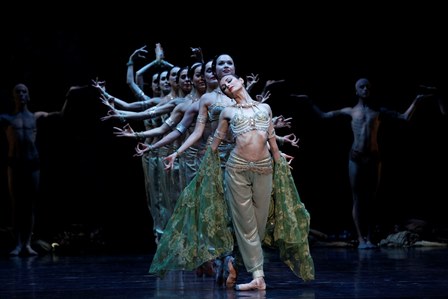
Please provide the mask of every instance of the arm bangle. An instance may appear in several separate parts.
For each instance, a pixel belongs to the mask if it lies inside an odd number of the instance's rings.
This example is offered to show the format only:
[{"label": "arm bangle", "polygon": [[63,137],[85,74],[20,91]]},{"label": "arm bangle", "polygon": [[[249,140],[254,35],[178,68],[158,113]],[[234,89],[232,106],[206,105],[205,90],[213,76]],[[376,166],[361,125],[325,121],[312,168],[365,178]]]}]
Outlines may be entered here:
[{"label": "arm bangle", "polygon": [[128,61],[126,65],[128,66],[132,66],[133,65],[133,61],[129,61],[129,63]]},{"label": "arm bangle", "polygon": [[166,119],[165,123],[172,129],[173,129],[173,127],[175,124],[173,120],[172,121],[171,117],[170,117]]},{"label": "arm bangle", "polygon": [[145,100],[145,95],[143,91],[141,89],[138,93],[137,91],[136,94],[137,99],[139,99],[141,101],[145,101],[146,99]]},{"label": "arm bangle", "polygon": [[178,124],[176,127],[176,130],[178,130],[182,136],[186,131],[188,129],[183,125],[182,124]]},{"label": "arm bangle", "polygon": [[201,115],[197,116],[196,122],[199,123],[206,123],[207,119],[205,116]]},{"label": "arm bangle", "polygon": [[226,135],[226,134],[217,130],[215,130],[213,137],[214,137],[221,140],[225,139]]},{"label": "arm bangle", "polygon": [[134,135],[138,141],[143,141],[144,139],[144,134],[141,132],[134,132]]},{"label": "arm bangle", "polygon": [[119,119],[122,123],[126,123],[126,120],[124,116],[123,117],[124,114],[123,113],[119,113]]},{"label": "arm bangle", "polygon": [[282,146],[284,145],[284,137],[276,136],[276,140],[279,145]]},{"label": "arm bangle", "polygon": [[276,136],[275,130],[273,129],[270,133],[268,137],[268,139],[269,139]]},{"label": "arm bangle", "polygon": [[155,116],[156,110],[155,108],[151,108],[153,109],[149,109],[148,112],[150,118],[153,118]]}]

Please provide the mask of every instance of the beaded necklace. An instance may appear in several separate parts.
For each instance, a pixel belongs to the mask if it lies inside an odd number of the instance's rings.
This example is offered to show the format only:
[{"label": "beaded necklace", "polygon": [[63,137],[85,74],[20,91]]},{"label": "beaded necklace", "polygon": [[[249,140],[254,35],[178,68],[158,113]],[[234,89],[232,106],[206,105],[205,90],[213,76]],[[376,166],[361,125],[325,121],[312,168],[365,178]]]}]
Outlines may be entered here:
[{"label": "beaded necklace", "polygon": [[250,108],[255,106],[258,105],[258,102],[250,101],[252,102],[246,103],[248,102],[244,103],[237,103],[231,106],[233,106],[239,108]]}]

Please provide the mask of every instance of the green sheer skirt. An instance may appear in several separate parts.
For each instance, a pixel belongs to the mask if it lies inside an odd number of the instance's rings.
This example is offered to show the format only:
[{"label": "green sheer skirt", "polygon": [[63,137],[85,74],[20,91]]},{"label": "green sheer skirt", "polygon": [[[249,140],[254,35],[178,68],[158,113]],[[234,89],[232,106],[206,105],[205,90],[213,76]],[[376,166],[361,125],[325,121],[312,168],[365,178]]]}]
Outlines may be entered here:
[{"label": "green sheer skirt", "polygon": [[294,274],[306,281],[314,280],[315,274],[314,263],[310,251],[308,237],[310,226],[310,215],[301,201],[293,178],[286,160],[282,157],[281,162],[275,163],[273,179],[274,177],[273,198],[270,210],[271,214],[268,220],[266,234],[264,239],[264,243],[279,249],[281,260],[292,270]]},{"label": "green sheer skirt", "polygon": [[234,245],[234,240],[229,226],[230,218],[223,192],[223,177],[218,152],[208,148],[199,167],[197,174],[181,193],[176,203],[174,212],[166,226],[148,272],[163,278],[168,270],[193,270],[208,261],[232,252]]},{"label": "green sheer skirt", "polygon": [[[224,198],[222,173],[218,151],[214,152],[208,147],[197,174],[182,192],[177,202],[174,212],[165,229],[150,267],[149,272],[163,278],[168,270],[193,270],[206,262],[231,253],[234,247],[234,240],[231,230],[228,208]],[[310,223],[310,216],[303,203],[302,203],[286,160],[282,157],[281,162],[275,163],[274,172],[274,187],[270,209],[270,216],[267,224],[266,235],[263,241],[265,244],[279,249],[281,260],[299,277],[305,281],[314,280],[314,263],[310,252],[308,238]]]}]

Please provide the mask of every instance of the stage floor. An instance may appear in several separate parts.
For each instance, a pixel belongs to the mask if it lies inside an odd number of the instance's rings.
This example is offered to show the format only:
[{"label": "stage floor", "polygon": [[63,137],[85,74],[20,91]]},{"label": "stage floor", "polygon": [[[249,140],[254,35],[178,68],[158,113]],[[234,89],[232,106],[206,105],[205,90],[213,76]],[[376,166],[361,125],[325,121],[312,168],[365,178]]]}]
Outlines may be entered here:
[{"label": "stage floor", "polygon": [[[314,281],[305,283],[294,275],[279,259],[277,251],[268,250],[265,254],[265,270],[267,287],[265,291],[241,292],[216,286],[212,277],[197,277],[194,271],[180,271],[172,272],[163,280],[148,274],[152,254],[120,254],[61,256],[54,254],[32,257],[0,257],[0,299],[19,298],[62,298],[66,299],[73,298],[91,299],[100,298],[127,298],[131,299],[168,298],[342,298],[448,298],[448,247],[381,248],[366,250],[351,248],[313,247],[311,251],[315,264],[316,276]],[[241,268],[238,283],[249,282],[250,276]]]}]

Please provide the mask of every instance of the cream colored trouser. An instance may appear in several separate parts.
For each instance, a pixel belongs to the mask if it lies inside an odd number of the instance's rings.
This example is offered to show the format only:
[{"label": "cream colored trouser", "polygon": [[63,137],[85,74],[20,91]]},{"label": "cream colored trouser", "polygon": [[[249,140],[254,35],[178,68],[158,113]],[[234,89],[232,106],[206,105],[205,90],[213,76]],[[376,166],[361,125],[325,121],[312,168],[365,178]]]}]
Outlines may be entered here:
[{"label": "cream colored trouser", "polygon": [[242,258],[247,271],[252,273],[253,278],[264,277],[263,266],[263,258],[262,241],[264,236],[269,210],[272,187],[272,173],[262,174],[249,170],[240,170],[236,171],[232,168],[226,167],[225,175],[226,191],[226,197],[230,208],[237,241]]}]

